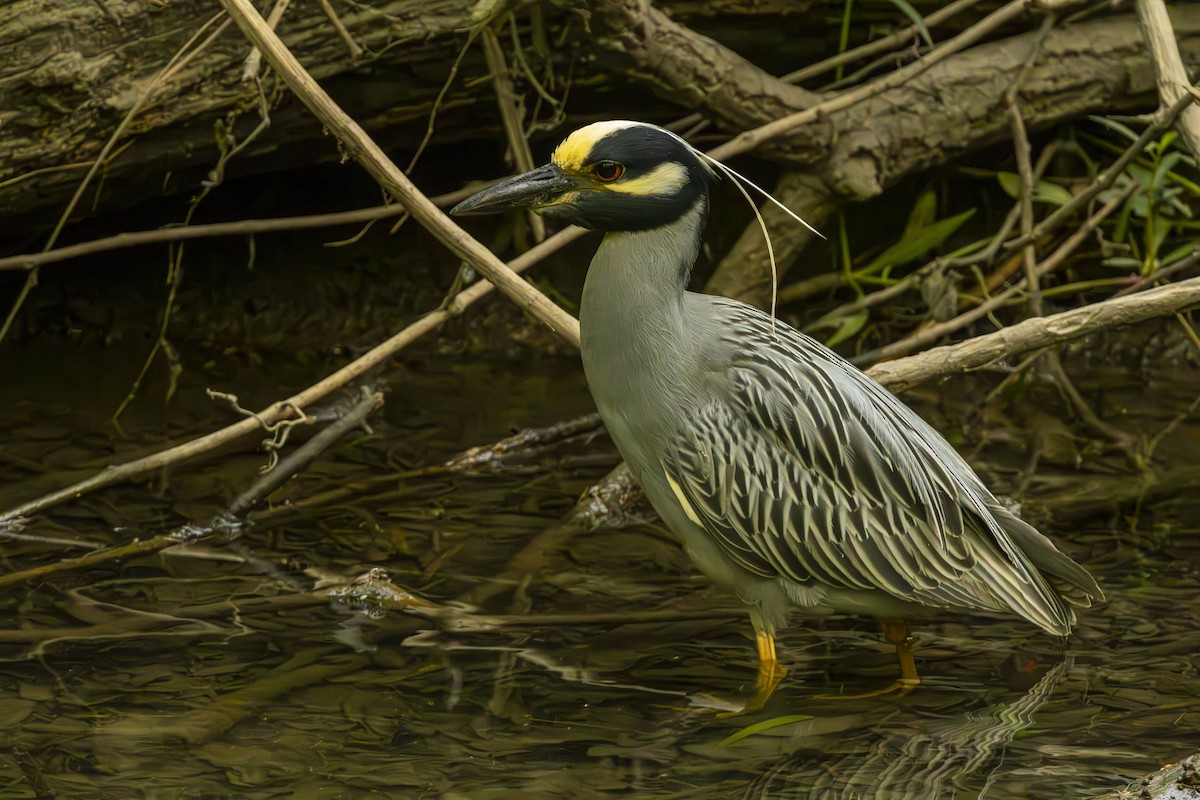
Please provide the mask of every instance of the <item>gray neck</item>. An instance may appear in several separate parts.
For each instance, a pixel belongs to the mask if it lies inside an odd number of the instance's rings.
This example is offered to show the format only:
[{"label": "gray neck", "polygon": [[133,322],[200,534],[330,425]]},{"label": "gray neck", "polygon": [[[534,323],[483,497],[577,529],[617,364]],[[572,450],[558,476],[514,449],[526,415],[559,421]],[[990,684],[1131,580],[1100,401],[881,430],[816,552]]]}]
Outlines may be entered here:
[{"label": "gray neck", "polygon": [[605,236],[589,267],[581,302],[580,319],[586,346],[593,350],[603,341],[609,347],[623,343],[618,349],[642,347],[661,340],[664,335],[681,333],[683,296],[698,252],[706,200],[702,199],[677,221],[647,231],[610,233]]},{"label": "gray neck", "polygon": [[607,407],[623,407],[629,403],[640,403],[639,409],[661,398],[662,390],[669,391],[674,377],[680,374],[679,361],[689,355],[693,344],[684,312],[684,298],[690,272],[698,252],[707,202],[703,197],[677,221],[648,231],[611,233],[606,236],[591,263],[585,283],[580,312],[583,362],[591,389],[603,416]]}]

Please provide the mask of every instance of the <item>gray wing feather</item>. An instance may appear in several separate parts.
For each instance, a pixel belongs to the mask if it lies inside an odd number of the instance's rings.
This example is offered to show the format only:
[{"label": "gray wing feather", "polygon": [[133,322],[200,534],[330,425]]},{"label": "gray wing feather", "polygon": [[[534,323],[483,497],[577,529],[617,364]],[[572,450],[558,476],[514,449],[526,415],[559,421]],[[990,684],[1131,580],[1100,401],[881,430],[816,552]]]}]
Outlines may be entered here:
[{"label": "gray wing feather", "polygon": [[820,344],[779,323],[772,332],[769,317],[742,305],[714,298],[732,358],[719,366],[726,378],[715,382],[721,391],[684,422],[663,457],[663,469],[686,500],[694,517],[738,563],[760,576],[780,575],[800,584],[881,591],[927,605],[1015,611],[1050,632],[1067,633],[1074,614],[1023,550],[1034,546],[1056,584],[1065,583],[1077,588],[1066,597],[1074,602],[1100,594],[1092,578],[1036,531],[1003,510],[951,445],[894,396]]}]

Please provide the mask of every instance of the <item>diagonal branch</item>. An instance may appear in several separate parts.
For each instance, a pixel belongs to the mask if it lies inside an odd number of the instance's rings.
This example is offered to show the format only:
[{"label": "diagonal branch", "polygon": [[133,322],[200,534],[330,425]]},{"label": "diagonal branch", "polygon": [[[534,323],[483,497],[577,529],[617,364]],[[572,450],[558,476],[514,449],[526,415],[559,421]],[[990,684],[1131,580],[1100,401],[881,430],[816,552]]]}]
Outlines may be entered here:
[{"label": "diagonal branch", "polygon": [[[1161,105],[1166,108],[1192,93],[1192,81],[1189,77],[1181,56],[1174,29],[1163,0],[1137,0],[1136,5],[1139,21],[1154,63]],[[1184,110],[1177,121],[1177,128],[1183,141],[1196,159],[1200,159],[1200,105],[1193,104]]]},{"label": "diagonal branch", "polygon": [[866,372],[894,392],[902,392],[923,382],[974,369],[1037,348],[1049,346],[1107,329],[1124,326],[1180,312],[1200,305],[1200,278],[1192,278],[1137,294],[1111,299],[1053,315],[1032,318],[997,331],[951,345],[933,348],[918,354],[875,365]]},{"label": "diagonal branch", "polygon": [[578,322],[516,273],[488,249],[455,223],[422,194],[354,119],[345,113],[308,73],[247,0],[222,0],[223,5],[235,23],[261,52],[276,72],[297,96],[343,144],[344,148],[377,182],[410,211],[413,217],[450,250],[484,275],[505,294],[569,342],[577,346],[579,341]]}]

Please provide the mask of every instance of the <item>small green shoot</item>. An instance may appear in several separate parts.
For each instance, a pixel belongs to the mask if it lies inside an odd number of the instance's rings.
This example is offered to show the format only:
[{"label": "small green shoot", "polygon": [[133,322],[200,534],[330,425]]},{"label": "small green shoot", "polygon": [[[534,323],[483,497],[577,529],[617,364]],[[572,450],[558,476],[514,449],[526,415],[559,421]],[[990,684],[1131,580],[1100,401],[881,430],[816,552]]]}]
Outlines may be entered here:
[{"label": "small green shoot", "polygon": [[725,738],[719,745],[727,746],[747,737],[762,733],[768,730],[785,725],[806,721],[815,718],[811,715],[785,715],[753,724]]}]

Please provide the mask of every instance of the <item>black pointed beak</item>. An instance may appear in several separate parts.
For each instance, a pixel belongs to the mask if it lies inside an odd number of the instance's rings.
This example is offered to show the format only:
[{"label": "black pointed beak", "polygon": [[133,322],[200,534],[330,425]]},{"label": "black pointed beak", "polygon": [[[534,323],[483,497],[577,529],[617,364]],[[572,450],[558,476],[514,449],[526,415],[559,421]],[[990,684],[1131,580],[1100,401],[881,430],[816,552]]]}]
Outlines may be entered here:
[{"label": "black pointed beak", "polygon": [[450,214],[456,216],[494,214],[522,208],[537,208],[551,204],[565,193],[578,188],[579,184],[575,178],[568,176],[555,164],[548,164],[531,171],[515,176],[483,190],[461,202],[451,209]]}]

